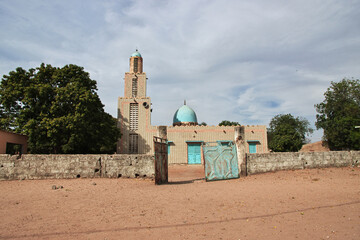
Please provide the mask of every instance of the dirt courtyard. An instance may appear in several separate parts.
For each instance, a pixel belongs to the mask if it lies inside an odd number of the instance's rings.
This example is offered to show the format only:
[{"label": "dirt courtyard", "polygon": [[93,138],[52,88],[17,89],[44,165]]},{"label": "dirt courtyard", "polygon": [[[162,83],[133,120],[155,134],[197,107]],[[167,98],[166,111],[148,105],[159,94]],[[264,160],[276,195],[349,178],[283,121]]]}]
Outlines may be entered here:
[{"label": "dirt courtyard", "polygon": [[[73,179],[6,181],[0,181],[1,196],[0,201],[0,239],[235,239],[360,239],[360,168],[356,167],[285,171],[255,175],[233,180],[207,182],[203,180],[203,168],[199,166],[170,166],[169,173],[170,184],[155,186],[153,181],[148,179]],[[53,185],[64,187],[55,190],[51,189]]]}]

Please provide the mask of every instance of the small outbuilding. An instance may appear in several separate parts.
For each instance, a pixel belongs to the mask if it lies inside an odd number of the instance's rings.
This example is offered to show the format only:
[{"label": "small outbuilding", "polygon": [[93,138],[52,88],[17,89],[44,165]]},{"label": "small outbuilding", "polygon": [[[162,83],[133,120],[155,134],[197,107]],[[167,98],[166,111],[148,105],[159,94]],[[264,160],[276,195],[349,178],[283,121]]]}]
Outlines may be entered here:
[{"label": "small outbuilding", "polygon": [[27,145],[28,137],[24,135],[14,133],[2,130],[0,130],[0,154],[26,154],[27,152]]}]

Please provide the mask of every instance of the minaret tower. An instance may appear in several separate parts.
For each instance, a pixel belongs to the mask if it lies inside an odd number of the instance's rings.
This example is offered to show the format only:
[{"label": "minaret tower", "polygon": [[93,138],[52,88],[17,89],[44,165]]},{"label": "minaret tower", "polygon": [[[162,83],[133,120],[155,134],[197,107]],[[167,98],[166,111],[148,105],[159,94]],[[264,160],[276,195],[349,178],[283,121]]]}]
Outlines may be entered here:
[{"label": "minaret tower", "polygon": [[125,80],[124,97],[127,98],[139,98],[146,97],[146,75],[143,71],[143,59],[137,49],[136,52],[133,53],[130,58],[130,71],[126,73],[125,74]]},{"label": "minaret tower", "polygon": [[118,126],[120,129],[122,135],[117,146],[117,153],[128,154],[144,154],[149,153],[152,147],[147,144],[147,142],[153,143],[150,134],[147,133],[152,129],[151,124],[151,102],[150,98],[146,96],[146,84],[147,80],[146,73],[143,72],[143,58],[137,49],[130,57],[130,71],[125,73],[124,93],[124,97],[119,97],[118,102]]}]

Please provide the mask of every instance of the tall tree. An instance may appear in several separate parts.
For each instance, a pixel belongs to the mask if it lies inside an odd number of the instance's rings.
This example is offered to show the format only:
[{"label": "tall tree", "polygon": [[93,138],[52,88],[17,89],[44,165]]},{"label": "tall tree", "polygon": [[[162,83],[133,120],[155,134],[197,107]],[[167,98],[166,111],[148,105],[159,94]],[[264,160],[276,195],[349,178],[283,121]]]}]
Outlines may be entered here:
[{"label": "tall tree", "polygon": [[317,129],[324,129],[324,134],[323,138],[326,142],[331,150],[360,150],[360,129],[356,129],[355,126],[360,126],[360,81],[358,80],[343,79],[341,82],[331,82],[331,85],[324,94],[325,98],[323,102],[315,105],[316,110],[318,113],[316,116],[316,125]]},{"label": "tall tree", "polygon": [[219,123],[219,126],[238,126],[241,125],[237,122],[232,122],[227,120],[223,120],[223,121]]},{"label": "tall tree", "polygon": [[29,151],[33,153],[110,153],[116,150],[116,142],[120,134],[115,122],[111,115],[104,112],[103,106],[97,93],[96,81],[90,79],[89,74],[81,67],[74,65],[67,65],[62,68],[56,68],[49,65],[41,64],[39,68],[26,70],[19,68],[3,76],[0,86],[0,127],[4,129],[27,135],[29,139]]},{"label": "tall tree", "polygon": [[313,129],[309,127],[310,123],[306,119],[299,117],[295,117],[290,114],[280,114],[273,117],[269,124],[268,135],[269,148],[276,152],[296,152],[300,150],[303,144],[307,143],[306,136],[312,133]]}]

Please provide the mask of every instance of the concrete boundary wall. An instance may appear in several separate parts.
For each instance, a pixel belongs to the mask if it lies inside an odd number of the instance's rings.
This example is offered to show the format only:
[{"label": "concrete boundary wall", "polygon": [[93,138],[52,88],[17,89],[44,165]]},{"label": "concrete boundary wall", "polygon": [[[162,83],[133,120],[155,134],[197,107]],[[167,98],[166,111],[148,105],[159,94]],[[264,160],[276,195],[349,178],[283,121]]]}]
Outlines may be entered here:
[{"label": "concrete boundary wall", "polygon": [[39,155],[25,154],[20,157],[15,155],[0,154],[0,180],[13,180],[36,179],[65,178],[93,178],[100,177],[107,178],[128,177],[132,178],[139,177],[143,177],[154,178],[154,156],[152,155],[133,154],[129,155],[125,154],[105,155]]},{"label": "concrete boundary wall", "polygon": [[[134,154],[96,155],[40,155],[24,154],[20,157],[15,155],[0,154],[0,180],[48,179],[61,178],[96,178],[100,177],[107,178],[130,177],[130,178],[141,177],[153,178],[155,173],[154,166],[154,155]],[[355,166],[360,164],[360,151],[339,151],[335,152],[312,152],[278,153],[247,154],[246,159],[241,166],[248,175],[252,174],[283,170],[291,170],[313,168]]]},{"label": "concrete boundary wall", "polygon": [[275,153],[253,154],[247,154],[246,161],[246,171],[248,175],[252,174],[276,171],[283,170],[291,170],[311,168],[338,167],[350,166],[359,165],[360,161],[360,151],[331,151],[327,152],[297,152]]}]

